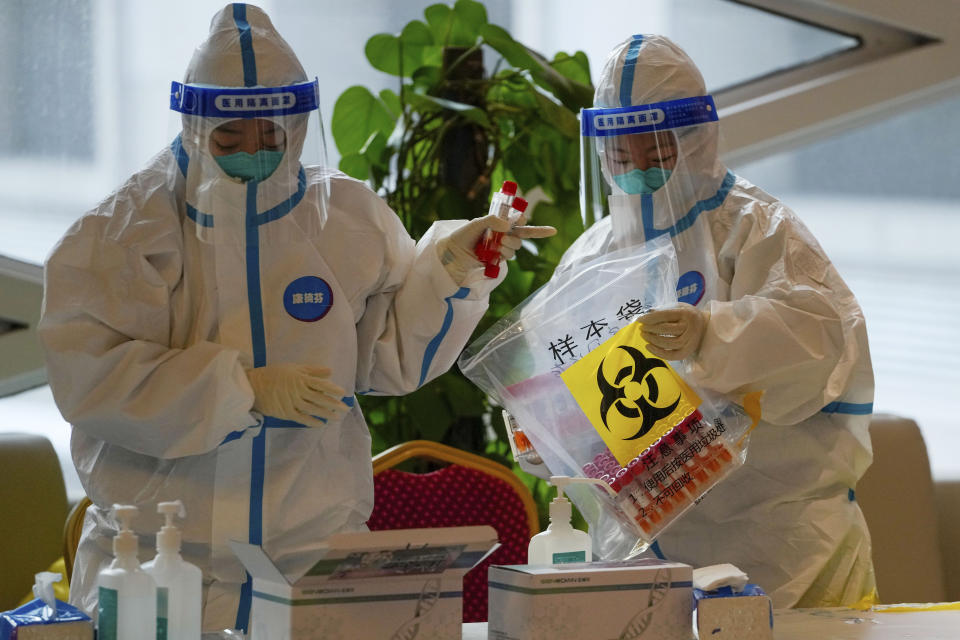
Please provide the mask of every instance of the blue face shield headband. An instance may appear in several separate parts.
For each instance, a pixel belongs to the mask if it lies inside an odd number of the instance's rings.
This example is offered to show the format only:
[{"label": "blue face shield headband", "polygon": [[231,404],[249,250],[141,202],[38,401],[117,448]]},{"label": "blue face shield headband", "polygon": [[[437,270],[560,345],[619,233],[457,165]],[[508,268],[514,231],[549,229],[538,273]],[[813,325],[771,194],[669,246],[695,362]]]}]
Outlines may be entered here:
[{"label": "blue face shield headband", "polygon": [[175,111],[192,116],[238,119],[243,118],[258,118],[290,115],[309,112],[319,108],[318,95],[318,80],[278,87],[210,87],[171,82],[170,108]]},{"label": "blue face shield headband", "polygon": [[581,136],[588,138],[607,137],[667,130],[718,121],[716,109],[712,96],[706,95],[669,101],[627,107],[609,108],[593,108],[581,110]]}]

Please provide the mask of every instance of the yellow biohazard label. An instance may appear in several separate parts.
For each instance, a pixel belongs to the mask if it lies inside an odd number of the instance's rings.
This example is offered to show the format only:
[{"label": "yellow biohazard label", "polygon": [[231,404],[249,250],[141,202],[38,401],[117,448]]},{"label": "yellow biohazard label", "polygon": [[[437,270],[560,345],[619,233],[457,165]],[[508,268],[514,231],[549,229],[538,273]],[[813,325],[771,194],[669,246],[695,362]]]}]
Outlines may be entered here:
[{"label": "yellow biohazard label", "polygon": [[561,378],[589,420],[620,464],[624,466],[695,411],[701,399],[665,361],[647,352],[647,344],[641,336],[640,323],[632,322],[564,371]]}]

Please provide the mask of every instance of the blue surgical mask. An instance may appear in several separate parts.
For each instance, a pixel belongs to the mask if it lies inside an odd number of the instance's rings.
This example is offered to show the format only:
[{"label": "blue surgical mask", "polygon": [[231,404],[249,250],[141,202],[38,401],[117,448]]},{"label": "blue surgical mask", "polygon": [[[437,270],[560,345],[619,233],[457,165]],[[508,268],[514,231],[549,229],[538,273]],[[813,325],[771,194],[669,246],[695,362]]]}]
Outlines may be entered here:
[{"label": "blue surgical mask", "polygon": [[274,151],[261,149],[254,154],[243,152],[238,152],[222,156],[215,156],[215,160],[227,175],[246,181],[251,180],[262,181],[271,175],[276,169],[284,155],[284,151]]},{"label": "blue surgical mask", "polygon": [[635,169],[630,172],[613,176],[615,182],[622,190],[629,194],[637,194],[652,193],[663,186],[669,178],[672,172],[670,169],[666,169],[659,167],[651,167],[646,170]]}]

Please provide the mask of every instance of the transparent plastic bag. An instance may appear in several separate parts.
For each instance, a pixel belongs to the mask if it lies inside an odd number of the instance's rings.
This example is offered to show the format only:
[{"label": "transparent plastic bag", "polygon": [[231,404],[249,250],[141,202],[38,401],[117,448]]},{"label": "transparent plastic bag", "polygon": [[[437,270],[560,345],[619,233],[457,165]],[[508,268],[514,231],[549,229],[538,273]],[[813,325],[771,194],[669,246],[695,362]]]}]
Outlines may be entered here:
[{"label": "transparent plastic bag", "polygon": [[512,414],[551,475],[598,478],[601,486],[573,485],[568,493],[589,524],[596,554],[603,559],[622,559],[642,552],[672,523],[744,460],[751,419],[741,407],[688,383],[681,362],[679,369],[647,353],[638,328],[644,312],[676,304],[677,263],[673,245],[663,237],[557,269],[550,281],[468,346],[458,362],[462,372]]}]

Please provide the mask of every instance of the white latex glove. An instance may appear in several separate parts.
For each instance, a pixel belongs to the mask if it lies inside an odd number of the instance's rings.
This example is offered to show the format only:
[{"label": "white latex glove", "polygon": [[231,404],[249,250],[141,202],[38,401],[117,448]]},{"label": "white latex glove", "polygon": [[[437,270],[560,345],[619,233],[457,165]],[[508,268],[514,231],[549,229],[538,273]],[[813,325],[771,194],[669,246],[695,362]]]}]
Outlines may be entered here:
[{"label": "white latex glove", "polygon": [[260,413],[282,419],[295,421],[307,426],[322,427],[325,423],[320,418],[327,420],[342,417],[350,408],[340,400],[345,394],[345,390],[329,380],[331,372],[329,368],[304,365],[293,363],[286,363],[247,370],[247,375],[255,396],[253,408]]},{"label": "white latex glove", "polygon": [[549,226],[525,226],[526,216],[522,215],[513,221],[508,221],[493,214],[489,214],[470,221],[439,240],[437,246],[441,261],[454,280],[458,285],[463,283],[470,272],[483,266],[482,262],[478,260],[474,250],[483,233],[488,229],[504,233],[499,251],[503,260],[512,259],[521,246],[523,239],[534,239],[550,237],[556,234],[556,228]]},{"label": "white latex glove", "polygon": [[673,361],[686,359],[698,351],[709,317],[709,312],[700,310],[686,303],[679,303],[676,307],[654,310],[643,315],[638,319],[642,324],[642,336],[648,343],[648,350],[657,357]]}]

